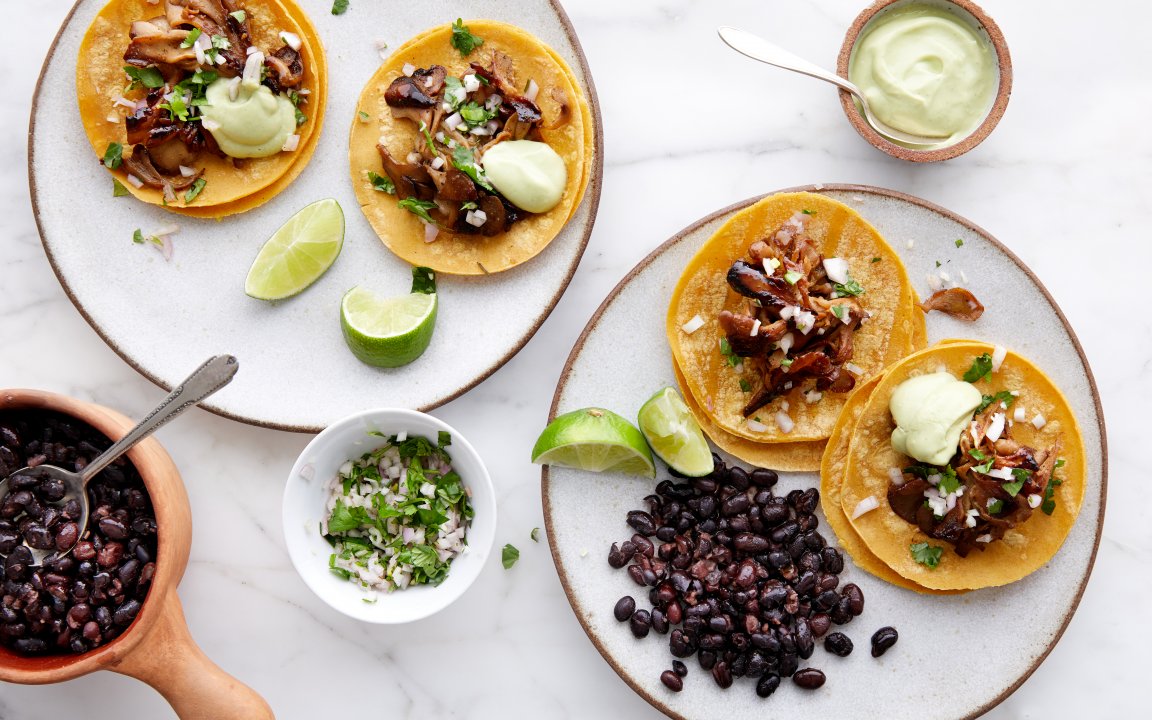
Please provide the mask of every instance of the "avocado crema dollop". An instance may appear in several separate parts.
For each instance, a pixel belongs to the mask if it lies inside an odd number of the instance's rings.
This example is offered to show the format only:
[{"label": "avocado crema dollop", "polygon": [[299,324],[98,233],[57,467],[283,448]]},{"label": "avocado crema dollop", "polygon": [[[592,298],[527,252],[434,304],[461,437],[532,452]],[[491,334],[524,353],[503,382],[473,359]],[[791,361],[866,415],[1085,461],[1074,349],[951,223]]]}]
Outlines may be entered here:
[{"label": "avocado crema dollop", "polygon": [[486,176],[496,190],[515,206],[532,213],[543,213],[555,207],[561,199],[567,183],[567,172],[562,158],[548,144],[527,140],[499,142],[484,153],[482,163]]},{"label": "avocado crema dollop", "polygon": [[267,87],[254,80],[243,80],[238,86],[234,99],[230,91],[233,79],[221,78],[209,84],[205,92],[206,104],[200,107],[205,126],[225,154],[237,158],[255,158],[271,156],[281,151],[289,135],[295,132],[297,126],[293,104],[287,97],[275,94]]},{"label": "avocado crema dollop", "polygon": [[971,421],[973,413],[982,401],[982,394],[971,384],[957,379],[947,372],[937,372],[908,379],[898,385],[890,398],[889,409],[897,426],[891,436],[892,448],[923,463],[940,466],[946,465],[956,452],[961,434]]}]

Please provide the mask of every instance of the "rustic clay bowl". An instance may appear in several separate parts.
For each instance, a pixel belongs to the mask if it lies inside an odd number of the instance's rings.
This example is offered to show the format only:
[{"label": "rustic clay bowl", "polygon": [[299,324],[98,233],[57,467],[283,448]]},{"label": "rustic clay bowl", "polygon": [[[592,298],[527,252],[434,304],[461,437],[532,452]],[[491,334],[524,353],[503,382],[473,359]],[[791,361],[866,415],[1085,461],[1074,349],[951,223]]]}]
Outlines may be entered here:
[{"label": "rustic clay bowl", "polygon": [[[191,638],[176,591],[188,561],[191,538],[191,510],[182,480],[171,458],[155,439],[147,439],[131,449],[127,455],[142,477],[152,501],[158,528],[156,571],[150,592],[135,620],[123,634],[106,645],[82,654],[25,657],[0,647],[0,680],[25,684],[44,684],[69,680],[101,669],[137,678],[153,687],[167,699],[182,720],[263,720],[275,717],[266,702],[255,692],[226,673],[208,659]],[[52,393],[34,390],[0,390],[0,410],[40,409],[57,411],[83,421],[115,441],[127,433],[135,424],[119,413],[100,406]]]},{"label": "rustic clay bowl", "polygon": [[841,77],[848,78],[849,61],[854,48],[866,25],[876,16],[892,6],[919,3],[947,8],[960,18],[973,24],[991,45],[996,55],[999,72],[999,82],[994,102],[981,124],[969,136],[954,144],[938,148],[912,149],[892,142],[875,131],[862,116],[851,95],[840,90],[840,99],[845,114],[857,132],[875,147],[896,158],[914,162],[932,162],[950,159],[962,155],[978,145],[988,136],[1004,114],[1011,93],[1012,81],[1012,66],[1007,44],[998,26],[979,6],[969,0],[877,0],[857,16],[847,33],[838,57],[837,72]]}]

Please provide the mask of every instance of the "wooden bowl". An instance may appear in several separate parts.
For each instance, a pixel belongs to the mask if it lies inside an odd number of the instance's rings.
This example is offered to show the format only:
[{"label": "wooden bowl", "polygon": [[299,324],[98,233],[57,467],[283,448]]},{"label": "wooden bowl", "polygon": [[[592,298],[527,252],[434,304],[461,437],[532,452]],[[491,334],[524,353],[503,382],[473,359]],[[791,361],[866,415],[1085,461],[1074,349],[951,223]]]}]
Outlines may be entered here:
[{"label": "wooden bowl", "polygon": [[[133,623],[116,639],[87,653],[29,657],[0,648],[0,680],[25,684],[42,684],[66,681],[101,669],[134,677],[152,686],[166,698],[182,720],[261,720],[275,718],[269,706],[258,694],[220,669],[197,646],[190,635],[176,591],[188,561],[191,538],[191,515],[186,491],[172,459],[155,439],[150,438],[136,445],[127,455],[144,481],[154,507],[158,539],[156,572],[148,595]],[[34,390],[0,390],[0,410],[38,409],[56,411],[85,422],[115,441],[136,425],[123,415],[103,407],[52,393]]]},{"label": "wooden bowl", "polygon": [[965,138],[958,142],[944,147],[925,149],[913,149],[896,144],[878,133],[866,122],[849,93],[840,90],[840,100],[846,116],[858,133],[875,147],[896,158],[914,162],[932,162],[950,159],[962,155],[978,145],[988,136],[1004,114],[1011,92],[1013,72],[1009,51],[1003,35],[996,23],[978,6],[969,0],[877,0],[857,16],[847,33],[838,57],[837,74],[847,79],[852,52],[865,26],[878,14],[895,4],[921,3],[936,6],[951,7],[961,19],[970,19],[978,25],[982,35],[986,36],[995,53],[999,72],[999,83],[993,104],[981,124]]}]

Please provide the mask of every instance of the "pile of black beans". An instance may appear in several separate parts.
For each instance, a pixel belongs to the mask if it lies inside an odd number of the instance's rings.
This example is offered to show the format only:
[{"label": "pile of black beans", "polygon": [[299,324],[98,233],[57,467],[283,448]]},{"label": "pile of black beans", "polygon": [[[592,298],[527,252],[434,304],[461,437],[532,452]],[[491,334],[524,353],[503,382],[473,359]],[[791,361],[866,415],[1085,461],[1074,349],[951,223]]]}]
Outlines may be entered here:
[{"label": "pile of black beans", "polygon": [[[722,689],[744,676],[756,679],[756,694],[768,698],[789,677],[801,688],[816,689],[826,682],[822,670],[799,666],[813,655],[817,640],[825,636],[833,625],[845,625],[864,612],[864,595],[856,584],[838,585],[845,558],[817,531],[819,495],[816,489],[794,490],[782,497],[771,492],[779,477],[773,470],[729,467],[716,455],[714,472],[706,477],[659,482],[655,493],[644,498],[647,509],[628,512],[627,522],[636,532],[629,540],[612,545],[607,559],[613,568],[625,568],[635,584],[647,588],[651,609],[638,608],[633,596],[621,597],[613,610],[617,620],[628,623],[633,634],[640,639],[652,632],[669,635],[669,650],[675,658],[695,657]],[[660,680],[672,691],[681,691],[688,667],[677,659]],[[852,652],[851,641],[839,632],[827,636],[824,647],[840,657]]]},{"label": "pile of black beans", "polygon": [[[0,503],[0,566],[3,570],[0,598],[0,645],[26,655],[81,653],[109,642],[131,625],[145,599],[154,576],[157,544],[155,514],[143,482],[134,466],[123,457],[99,473],[89,484],[90,515],[87,528],[77,527],[80,508],[76,500],[60,503],[65,490],[58,480],[15,477]],[[22,467],[47,464],[78,471],[112,443],[97,430],[73,418],[56,412],[25,410],[0,413],[0,478]],[[42,549],[69,547],[79,537],[72,552],[34,566],[32,555],[22,541]]]}]

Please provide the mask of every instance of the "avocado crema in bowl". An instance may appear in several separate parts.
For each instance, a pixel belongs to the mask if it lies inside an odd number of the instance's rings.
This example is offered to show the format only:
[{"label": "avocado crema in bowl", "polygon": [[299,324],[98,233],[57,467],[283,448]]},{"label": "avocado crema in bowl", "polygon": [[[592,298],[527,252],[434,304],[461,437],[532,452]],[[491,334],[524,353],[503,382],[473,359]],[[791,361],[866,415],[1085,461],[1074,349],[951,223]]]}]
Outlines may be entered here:
[{"label": "avocado crema in bowl", "polygon": [[1004,113],[1011,87],[1011,64],[1001,32],[979,7],[966,0],[881,0],[862,12],[849,31],[839,58],[838,71],[861,89],[875,115],[890,126],[909,133],[939,139],[934,145],[910,147],[879,136],[863,119],[854,100],[842,93],[843,108],[858,132],[878,148],[898,158],[915,161],[938,161],[958,156],[983,141]]}]

